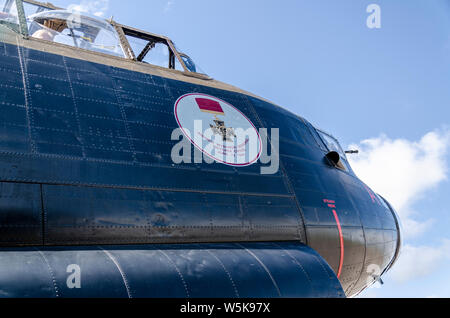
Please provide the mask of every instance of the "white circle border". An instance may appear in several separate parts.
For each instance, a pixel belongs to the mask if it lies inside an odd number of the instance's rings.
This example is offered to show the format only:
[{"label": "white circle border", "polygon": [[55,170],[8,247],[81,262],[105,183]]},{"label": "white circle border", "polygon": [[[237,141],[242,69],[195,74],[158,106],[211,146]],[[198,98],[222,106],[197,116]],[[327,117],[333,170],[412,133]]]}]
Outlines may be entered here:
[{"label": "white circle border", "polygon": [[[182,131],[185,137],[189,139],[192,144],[199,150],[210,158],[220,163],[224,164],[228,166],[239,167],[246,167],[252,165],[257,162],[260,158],[262,153],[262,141],[259,132],[252,122],[238,109],[229,103],[218,98],[214,96],[209,95],[200,93],[189,93],[179,97],[175,103],[174,110],[175,117],[178,125]],[[184,128],[181,124],[179,120],[177,111],[179,102],[185,98],[194,95],[207,97],[221,102],[232,108],[241,114],[251,125],[256,132],[258,137],[259,145],[259,152],[255,159],[250,162],[242,164],[230,163],[216,158],[207,152],[201,147],[196,144],[186,132]]]}]

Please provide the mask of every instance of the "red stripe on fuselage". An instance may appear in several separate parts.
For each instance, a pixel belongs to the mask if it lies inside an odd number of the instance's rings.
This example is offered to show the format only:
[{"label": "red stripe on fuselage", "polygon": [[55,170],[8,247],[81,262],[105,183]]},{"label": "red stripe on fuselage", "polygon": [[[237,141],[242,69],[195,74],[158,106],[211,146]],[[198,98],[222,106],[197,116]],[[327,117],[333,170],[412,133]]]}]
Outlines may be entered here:
[{"label": "red stripe on fuselage", "polygon": [[336,210],[333,210],[333,213],[338,227],[340,242],[340,260],[339,267],[337,275],[337,278],[341,278],[340,277],[342,270],[344,258],[344,242],[342,230],[341,226]]}]

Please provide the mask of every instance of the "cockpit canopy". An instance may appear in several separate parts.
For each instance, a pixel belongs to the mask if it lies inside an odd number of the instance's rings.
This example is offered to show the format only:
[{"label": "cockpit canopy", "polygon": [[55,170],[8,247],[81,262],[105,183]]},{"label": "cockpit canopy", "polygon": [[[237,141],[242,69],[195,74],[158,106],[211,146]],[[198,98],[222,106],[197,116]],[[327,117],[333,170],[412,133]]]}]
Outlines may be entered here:
[{"label": "cockpit canopy", "polygon": [[88,16],[87,14],[67,11],[63,10],[54,10],[50,11],[46,11],[28,16],[29,32],[32,37],[55,42],[89,50],[113,55],[122,57],[126,57],[120,43],[119,37],[116,31],[110,24],[95,17]]},{"label": "cockpit canopy", "polygon": [[143,63],[181,71],[189,75],[195,76],[205,79],[210,79],[194,62],[189,56],[179,51],[171,40],[166,37],[143,31],[117,23],[111,20],[104,20],[99,17],[82,12],[69,11],[56,7],[49,3],[42,3],[32,0],[0,0],[0,24],[5,26],[32,39],[38,39],[51,42],[132,60]]}]

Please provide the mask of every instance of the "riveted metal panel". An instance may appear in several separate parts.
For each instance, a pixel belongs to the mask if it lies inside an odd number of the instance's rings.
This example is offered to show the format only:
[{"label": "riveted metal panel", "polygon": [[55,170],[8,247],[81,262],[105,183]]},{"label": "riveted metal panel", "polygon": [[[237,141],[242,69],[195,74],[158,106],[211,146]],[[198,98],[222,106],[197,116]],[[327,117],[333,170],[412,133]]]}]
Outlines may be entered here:
[{"label": "riveted metal panel", "polygon": [[43,243],[42,231],[43,223],[41,209],[41,197],[40,186],[36,185],[13,183],[8,183],[0,182],[0,245],[5,246],[37,245]]},{"label": "riveted metal panel", "polygon": [[244,243],[238,244],[155,245],[151,246],[104,246],[69,248],[41,248],[17,250],[0,249],[0,297],[56,297],[75,298],[79,297],[156,298],[262,298],[295,297],[345,297],[344,293],[337,279],[330,268],[316,252],[307,246],[297,243]]}]

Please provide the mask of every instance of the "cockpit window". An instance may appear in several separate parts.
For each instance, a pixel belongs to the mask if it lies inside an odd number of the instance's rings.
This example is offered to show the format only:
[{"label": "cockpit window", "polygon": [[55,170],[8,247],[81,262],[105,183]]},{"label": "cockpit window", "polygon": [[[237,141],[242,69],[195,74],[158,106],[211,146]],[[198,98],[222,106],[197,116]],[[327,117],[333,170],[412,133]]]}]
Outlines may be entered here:
[{"label": "cockpit window", "polygon": [[156,38],[152,39],[152,38],[143,39],[133,35],[125,35],[138,61],[141,62],[162,67],[169,68],[171,67],[171,52],[166,42]]},{"label": "cockpit window", "polygon": [[195,64],[189,57],[185,55],[181,55],[181,57],[186,67],[190,72],[197,73],[197,69]]},{"label": "cockpit window", "polygon": [[329,151],[335,151],[343,158],[347,157],[346,156],[345,153],[342,149],[337,140],[331,136],[319,130],[317,131],[327,147]]},{"label": "cockpit window", "polygon": [[189,71],[193,73],[204,74],[206,74],[199,66],[195,64],[193,60],[188,56],[185,54],[181,53],[180,56],[183,61],[185,65],[188,70]]},{"label": "cockpit window", "polygon": [[9,27],[15,30],[19,30],[19,22],[18,13],[15,0],[0,0],[0,25],[4,25]]},{"label": "cockpit window", "polygon": [[123,25],[112,20],[107,21],[83,12],[74,12],[55,7],[50,3],[43,3],[32,0],[0,0],[0,25],[5,25],[24,36],[102,53],[176,70],[187,73],[192,76],[208,80],[212,80],[189,56],[180,52],[172,41],[166,37],[154,34]]},{"label": "cockpit window", "polygon": [[[194,62],[190,57],[183,53],[180,54],[174,43],[166,38],[151,34],[134,29],[123,28],[124,33],[129,44],[135,56],[134,57],[137,61],[162,67],[199,74],[206,75]],[[173,45],[174,51],[170,46],[171,43]],[[174,54],[178,52],[178,56]],[[185,68],[183,67],[182,63],[184,64]],[[178,58],[179,55],[180,61]]]},{"label": "cockpit window", "polygon": [[122,57],[126,57],[120,44],[119,38],[116,31],[110,24],[95,17],[84,14],[62,10],[52,10],[34,14],[27,17],[29,33],[32,37],[98,52]]},{"label": "cockpit window", "polygon": [[329,151],[333,151],[337,152],[340,156],[341,160],[341,164],[342,164],[346,171],[350,172],[352,171],[347,159],[346,155],[339,143],[335,138],[328,134],[320,130],[316,129],[316,130]]}]

